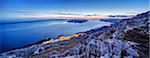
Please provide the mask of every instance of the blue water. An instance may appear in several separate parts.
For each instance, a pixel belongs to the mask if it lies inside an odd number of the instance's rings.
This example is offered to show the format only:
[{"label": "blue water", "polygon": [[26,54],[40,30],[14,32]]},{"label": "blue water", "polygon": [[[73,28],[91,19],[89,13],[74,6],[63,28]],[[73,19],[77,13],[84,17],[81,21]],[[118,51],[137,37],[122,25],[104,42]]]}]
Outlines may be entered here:
[{"label": "blue water", "polygon": [[106,22],[97,20],[90,20],[86,22],[82,23],[72,23],[68,22],[65,20],[47,20],[49,21],[45,21],[31,22],[16,23],[6,24],[1,24],[0,27],[0,33],[1,39],[0,37],[1,43],[1,51],[9,50],[10,49],[20,47],[27,45],[32,44],[41,40],[48,38],[57,38],[57,36],[62,35],[70,35],[76,33],[85,31],[95,28],[108,25],[112,24],[110,22]]}]

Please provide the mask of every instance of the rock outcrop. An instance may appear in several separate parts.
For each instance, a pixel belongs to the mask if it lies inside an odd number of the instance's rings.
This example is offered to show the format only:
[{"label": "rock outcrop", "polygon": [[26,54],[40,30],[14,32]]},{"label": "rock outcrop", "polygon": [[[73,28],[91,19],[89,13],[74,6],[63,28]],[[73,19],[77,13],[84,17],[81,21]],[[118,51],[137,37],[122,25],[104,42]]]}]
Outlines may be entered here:
[{"label": "rock outcrop", "polygon": [[123,20],[115,24],[113,24],[110,26],[106,26],[99,28],[93,29],[89,31],[85,32],[77,33],[80,34],[80,35],[76,37],[69,40],[45,44],[37,44],[30,46],[26,48],[18,49],[2,53],[0,57],[5,58],[11,57],[20,58],[149,58],[149,21],[148,21],[150,16],[148,10],[148,12],[140,14],[132,18],[126,20],[126,19]]}]

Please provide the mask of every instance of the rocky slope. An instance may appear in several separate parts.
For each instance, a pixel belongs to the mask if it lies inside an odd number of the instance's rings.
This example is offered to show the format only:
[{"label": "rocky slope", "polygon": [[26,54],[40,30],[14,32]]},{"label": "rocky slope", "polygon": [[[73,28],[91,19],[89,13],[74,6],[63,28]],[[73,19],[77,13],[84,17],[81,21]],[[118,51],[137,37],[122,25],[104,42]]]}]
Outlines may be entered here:
[{"label": "rocky slope", "polygon": [[149,25],[149,12],[147,12],[138,15],[130,19],[125,19],[117,23],[110,26],[106,26],[99,28],[93,29],[89,31],[85,32],[78,33],[79,35],[80,36],[74,37],[71,39],[57,42],[42,44],[43,43],[33,45],[25,48],[19,49],[14,50],[2,53],[0,56],[0,57],[5,58],[13,57],[18,58],[149,58]]}]

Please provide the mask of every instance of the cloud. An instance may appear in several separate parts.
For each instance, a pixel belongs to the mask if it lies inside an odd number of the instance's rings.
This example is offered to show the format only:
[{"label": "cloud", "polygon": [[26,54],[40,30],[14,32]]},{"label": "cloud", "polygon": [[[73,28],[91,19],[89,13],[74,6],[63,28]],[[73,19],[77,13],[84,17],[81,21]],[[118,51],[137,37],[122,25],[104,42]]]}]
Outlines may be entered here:
[{"label": "cloud", "polygon": [[16,11],[11,11],[11,12],[21,15],[39,15],[39,13],[38,12],[30,11],[18,10],[14,10]]},{"label": "cloud", "polygon": [[123,19],[132,18],[134,16],[132,15],[108,15],[107,18],[116,19]]},{"label": "cloud", "polygon": [[108,17],[130,17],[127,15],[108,15]]},{"label": "cloud", "polygon": [[132,11],[134,12],[128,12],[125,14],[131,15],[135,15],[139,13]]},{"label": "cloud", "polygon": [[89,15],[84,15],[87,16],[101,16],[98,14],[91,14]]},{"label": "cloud", "polygon": [[31,11],[27,11],[21,10],[17,10],[12,12],[19,13],[36,13],[38,12]]},{"label": "cloud", "polygon": [[40,14],[30,13],[26,13],[24,14],[21,15],[38,15]]},{"label": "cloud", "polygon": [[52,14],[63,15],[72,15],[79,16],[83,16],[83,14],[78,14],[72,13],[68,13],[56,12],[51,13],[47,12],[48,14]]},{"label": "cloud", "polygon": [[63,12],[41,12],[29,11],[19,10],[15,10],[17,11],[13,11],[11,12],[16,13],[16,16],[21,17],[25,17],[38,18],[91,18],[89,19],[94,18],[108,18],[106,17],[112,18],[125,17],[129,17],[129,15],[107,15],[93,14],[87,14],[73,13],[69,13],[65,12],[67,13]]},{"label": "cloud", "polygon": [[100,16],[102,15],[96,14],[88,14],[84,15],[86,14],[81,14],[69,13],[63,13],[59,12],[55,12],[53,13],[48,13],[50,14],[54,14],[61,15],[65,15],[63,16],[67,15],[80,16],[87,17]]},{"label": "cloud", "polygon": [[79,14],[67,13],[55,13],[53,14],[65,15],[81,15],[83,14]]}]

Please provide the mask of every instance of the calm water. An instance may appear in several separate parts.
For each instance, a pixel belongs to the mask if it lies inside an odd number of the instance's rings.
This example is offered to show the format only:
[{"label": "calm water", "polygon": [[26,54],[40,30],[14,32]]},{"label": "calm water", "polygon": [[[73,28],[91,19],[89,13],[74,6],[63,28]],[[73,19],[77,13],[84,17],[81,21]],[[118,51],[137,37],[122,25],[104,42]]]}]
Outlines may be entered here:
[{"label": "calm water", "polygon": [[82,23],[70,23],[65,20],[51,20],[49,21],[33,22],[18,23],[14,24],[15,23],[11,24],[1,24],[0,26],[1,27],[0,30],[1,39],[0,37],[1,43],[1,51],[8,50],[14,48],[20,47],[34,43],[47,38],[55,38],[60,35],[69,35],[80,32],[89,30],[95,28],[108,25],[112,24],[110,22],[106,22],[97,20],[90,20],[86,22]]}]

